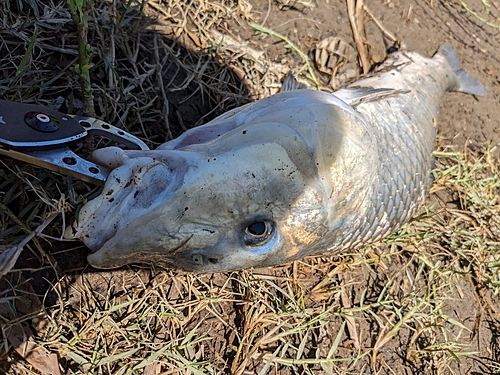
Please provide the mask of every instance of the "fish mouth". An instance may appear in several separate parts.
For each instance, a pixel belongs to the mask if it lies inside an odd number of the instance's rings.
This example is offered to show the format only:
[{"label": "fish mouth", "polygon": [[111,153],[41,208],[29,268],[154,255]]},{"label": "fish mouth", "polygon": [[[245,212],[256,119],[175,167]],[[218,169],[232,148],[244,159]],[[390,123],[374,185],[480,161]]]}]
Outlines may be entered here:
[{"label": "fish mouth", "polygon": [[176,185],[173,171],[168,165],[160,160],[147,156],[131,158],[123,158],[117,161],[102,160],[100,164],[111,165],[115,162],[116,168],[112,170],[107,179],[101,194],[82,207],[76,223],[66,229],[65,237],[81,239],[91,251],[92,256],[105,246],[121,231],[129,226],[136,219],[142,217],[155,210],[175,191]]},{"label": "fish mouth", "polygon": [[118,268],[128,264],[159,265],[165,267],[172,267],[179,266],[175,261],[177,252],[182,252],[194,235],[190,235],[185,238],[180,238],[170,239],[168,246],[162,246],[159,238],[151,238],[154,233],[141,231],[139,234],[137,228],[126,228],[126,233],[120,233],[109,240],[99,249],[90,253],[87,257],[89,264],[94,267],[100,269],[107,269]]}]

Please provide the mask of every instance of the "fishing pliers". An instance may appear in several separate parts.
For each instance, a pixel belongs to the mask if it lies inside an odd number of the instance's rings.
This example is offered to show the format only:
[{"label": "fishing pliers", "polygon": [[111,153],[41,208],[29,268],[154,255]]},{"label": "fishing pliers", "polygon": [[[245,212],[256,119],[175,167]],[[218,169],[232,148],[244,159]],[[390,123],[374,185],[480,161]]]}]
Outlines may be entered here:
[{"label": "fishing pliers", "polygon": [[149,150],[148,146],[136,136],[98,119],[84,116],[68,115],[43,106],[0,100],[0,154],[55,171],[95,184],[102,185],[106,179],[110,171],[105,168],[79,156],[75,153],[84,138],[89,135],[94,134],[116,141],[132,149]]}]

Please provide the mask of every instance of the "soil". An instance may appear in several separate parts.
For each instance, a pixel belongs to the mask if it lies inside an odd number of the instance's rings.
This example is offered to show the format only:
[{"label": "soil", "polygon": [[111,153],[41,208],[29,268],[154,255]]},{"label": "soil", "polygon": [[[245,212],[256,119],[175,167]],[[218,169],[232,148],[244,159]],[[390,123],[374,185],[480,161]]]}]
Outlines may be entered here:
[{"label": "soil", "polygon": [[[449,93],[442,99],[440,116],[437,125],[441,139],[440,143],[462,151],[466,146],[475,147],[500,143],[500,30],[489,27],[469,14],[458,2],[434,0],[374,0],[367,5],[371,13],[410,50],[414,50],[429,57],[444,43],[451,44],[460,58],[464,70],[484,84],[488,93],[487,97],[479,98],[459,93]],[[292,67],[301,67],[302,60],[274,38],[259,35],[243,20],[246,12],[257,22],[287,37],[312,57],[317,43],[328,37],[334,36],[355,47],[352,31],[344,2],[321,0],[313,2],[280,0],[276,1],[258,0],[252,2],[249,10],[242,1],[241,21],[229,21],[221,30],[247,43],[249,47],[264,52],[268,59]],[[150,283],[152,276],[145,271],[133,271],[99,272],[86,267],[84,247],[61,246],[53,255],[66,277],[64,284],[67,303],[77,305],[81,297],[73,286],[83,284],[96,285],[96,293],[106,294],[112,279],[127,278],[126,287],[114,286],[114,293],[119,294],[133,289],[135,284]],[[157,143],[178,135],[185,129],[207,121],[219,113],[216,102],[222,98],[210,95],[211,101],[203,101],[196,90],[190,85],[186,93],[170,93],[171,108],[169,118],[172,129],[166,129],[153,122],[148,132],[157,132],[157,136],[147,135]],[[411,365],[404,361],[401,349],[409,344],[410,334],[409,330],[384,346],[382,357],[386,363],[394,362],[393,373],[441,373],[436,369],[425,369],[417,360]],[[375,65],[384,59],[387,49],[394,44],[366,14],[366,35],[371,65]],[[494,344],[500,336],[482,319],[475,341],[474,347],[486,361],[500,357],[498,346]],[[450,302],[446,307],[449,316],[463,322],[472,330],[479,307],[473,304],[456,303]],[[220,312],[221,318],[234,325],[238,324],[247,311],[242,298],[241,304],[226,303]],[[40,282],[34,287],[41,296],[48,290],[54,275],[51,270],[46,269],[29,275]],[[482,364],[465,358],[460,365],[451,365],[453,372],[464,374],[480,374],[483,370]],[[231,75],[235,87],[229,108],[250,101],[247,88],[241,89],[237,82],[238,73]],[[375,276],[357,275],[358,281],[364,279],[371,287],[378,288],[386,282],[387,270],[375,268]],[[315,285],[325,277],[325,272],[301,274],[301,280],[306,287]],[[227,279],[225,275],[210,275],[202,279],[214,287],[226,288]],[[212,337],[218,337],[220,329],[220,340],[216,339],[217,345],[236,339],[227,336],[221,324],[215,321]],[[29,253],[24,253],[16,269],[36,267],[37,259]],[[352,303],[358,302],[364,289],[352,286],[349,291]],[[316,72],[323,86],[328,88],[331,77],[327,74]],[[482,6],[482,0],[468,0],[468,6],[479,10]],[[474,300],[475,296],[473,290],[464,290],[462,300]],[[216,347],[213,352],[218,352],[231,364],[227,358],[228,348]],[[336,332],[327,332],[323,344],[327,348]],[[248,363],[249,373],[259,373],[259,364]],[[371,332],[375,329],[360,322],[359,331]],[[309,295],[307,302],[311,305],[324,302]],[[56,302],[57,296],[49,295],[44,302],[48,305]],[[352,355],[354,350],[346,344],[343,349],[346,356]],[[368,337],[364,345],[374,345],[374,337]],[[189,74],[175,78],[180,85]],[[78,277],[84,267],[85,281]],[[364,372],[362,360],[356,369]],[[257,273],[266,274],[270,270],[256,270]],[[194,42],[185,40],[186,48]],[[349,280],[349,274],[345,273],[344,280]],[[402,286],[405,282],[403,277],[399,282]],[[365,373],[377,373],[371,370],[367,369]],[[396,269],[401,265],[391,264]],[[318,348],[322,340],[318,337]],[[482,352],[487,348],[491,352]],[[63,105],[62,110],[69,109]]]}]

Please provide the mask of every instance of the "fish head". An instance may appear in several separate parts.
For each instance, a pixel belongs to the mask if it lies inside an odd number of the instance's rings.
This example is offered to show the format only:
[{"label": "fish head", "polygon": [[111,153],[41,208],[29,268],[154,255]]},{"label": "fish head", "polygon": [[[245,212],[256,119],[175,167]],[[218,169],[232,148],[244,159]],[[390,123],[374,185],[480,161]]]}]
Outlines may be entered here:
[{"label": "fish head", "polygon": [[299,258],[303,247],[310,246],[326,231],[327,212],[325,205],[327,198],[318,181],[310,150],[295,130],[283,124],[260,123],[247,129],[236,128],[215,141],[173,150],[127,151],[112,147],[98,150],[94,160],[113,169],[99,197],[92,200],[82,208],[77,224],[70,229],[70,236],[82,239],[92,252],[88,257],[90,264],[98,268],[114,268],[133,263],[151,264],[203,273],[225,271],[279,264]]}]

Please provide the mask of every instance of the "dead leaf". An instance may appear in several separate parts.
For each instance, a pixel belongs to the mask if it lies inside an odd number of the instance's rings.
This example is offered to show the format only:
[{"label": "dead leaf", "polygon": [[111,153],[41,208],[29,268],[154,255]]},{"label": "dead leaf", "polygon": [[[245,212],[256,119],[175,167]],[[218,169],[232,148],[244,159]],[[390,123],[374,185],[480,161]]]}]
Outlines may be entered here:
[{"label": "dead leaf", "polygon": [[56,353],[50,353],[44,348],[35,343],[31,338],[32,336],[31,330],[26,323],[21,323],[13,325],[9,330],[7,328],[6,337],[16,352],[38,371],[44,374],[56,375],[60,375],[58,360]]},{"label": "dead leaf", "polygon": [[8,341],[16,352],[38,371],[44,374],[60,375],[59,365],[57,355],[49,352],[43,347],[37,344],[33,339],[34,335],[27,321],[24,317],[31,316],[31,322],[36,329],[39,335],[43,335],[49,323],[38,298],[30,283],[21,276],[16,280],[10,280],[10,284],[4,281],[0,284],[0,290],[4,291],[0,300],[0,314],[6,322],[5,334]]},{"label": "dead leaf", "polygon": [[145,367],[143,375],[156,375],[160,373],[161,371],[161,364],[157,361],[154,362],[149,364]]},{"label": "dead leaf", "polygon": [[321,72],[334,75],[339,71],[340,67],[350,62],[355,62],[356,56],[354,48],[340,38],[338,37],[329,37],[324,39],[318,43],[315,49],[315,62],[317,67]]}]

